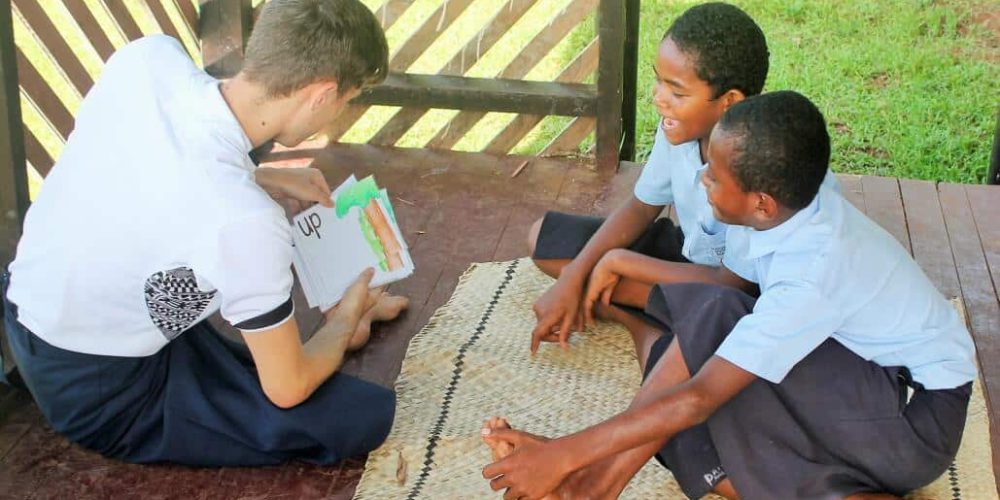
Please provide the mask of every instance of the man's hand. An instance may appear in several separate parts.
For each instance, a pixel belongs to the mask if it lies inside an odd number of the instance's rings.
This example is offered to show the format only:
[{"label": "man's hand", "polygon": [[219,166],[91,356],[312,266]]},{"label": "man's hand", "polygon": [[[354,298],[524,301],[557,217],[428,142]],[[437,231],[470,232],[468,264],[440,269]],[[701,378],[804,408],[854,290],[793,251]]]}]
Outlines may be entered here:
[{"label": "man's hand", "polygon": [[334,207],[331,198],[331,190],[325,178],[317,168],[296,167],[284,168],[258,167],[254,175],[256,182],[276,200],[283,203],[293,214],[301,211],[315,203],[328,207]]},{"label": "man's hand", "polygon": [[383,287],[369,289],[370,282],[374,273],[374,268],[367,268],[347,290],[339,303],[325,312],[326,324],[324,328],[345,335],[348,340],[354,333],[362,317],[377,304],[384,291]]},{"label": "man's hand", "polygon": [[587,289],[583,299],[583,311],[586,324],[592,324],[594,320],[593,309],[598,300],[606,306],[610,305],[612,295],[616,287],[621,280],[621,275],[615,271],[615,260],[616,251],[612,250],[606,254],[593,269],[588,280]]},{"label": "man's hand", "polygon": [[[537,352],[539,346],[542,341],[559,341],[562,347],[566,348],[570,330],[575,327],[582,327],[582,320],[580,306],[583,290],[583,282],[578,279],[566,274],[564,269],[564,275],[536,301],[533,307],[537,322],[532,334],[531,347],[531,354]],[[553,333],[558,326],[558,333]]]},{"label": "man's hand", "polygon": [[483,478],[490,480],[491,488],[495,491],[506,489],[504,499],[540,499],[555,490],[571,471],[569,463],[558,441],[546,441],[533,435],[512,429],[498,429],[491,432],[490,437],[514,444],[514,452],[505,458],[483,468]]}]

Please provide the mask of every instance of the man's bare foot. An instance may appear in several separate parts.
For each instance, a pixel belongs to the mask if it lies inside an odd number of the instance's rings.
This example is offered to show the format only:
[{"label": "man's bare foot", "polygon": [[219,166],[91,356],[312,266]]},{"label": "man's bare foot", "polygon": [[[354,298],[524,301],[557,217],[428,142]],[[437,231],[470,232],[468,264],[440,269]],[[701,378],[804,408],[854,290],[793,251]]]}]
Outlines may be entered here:
[{"label": "man's bare foot", "polygon": [[354,351],[361,348],[368,342],[371,332],[371,325],[373,321],[388,321],[396,318],[409,306],[409,299],[406,297],[389,295],[387,294],[380,297],[376,305],[371,308],[359,322],[355,332],[349,342],[347,350]]}]

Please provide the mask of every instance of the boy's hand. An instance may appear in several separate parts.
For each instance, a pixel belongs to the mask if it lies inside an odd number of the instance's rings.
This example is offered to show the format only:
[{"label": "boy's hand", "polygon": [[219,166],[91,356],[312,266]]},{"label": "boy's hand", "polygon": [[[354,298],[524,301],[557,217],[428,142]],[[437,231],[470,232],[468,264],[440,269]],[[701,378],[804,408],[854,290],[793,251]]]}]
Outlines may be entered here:
[{"label": "boy's hand", "polygon": [[348,339],[353,335],[362,317],[377,304],[384,290],[382,286],[371,290],[369,286],[374,272],[374,268],[367,268],[346,291],[339,303],[325,312],[326,324],[337,333],[345,333]]},{"label": "boy's hand", "polygon": [[298,167],[284,168],[258,167],[254,174],[257,183],[275,199],[281,201],[295,214],[300,211],[317,202],[326,207],[333,207],[333,202],[330,197],[331,190],[325,178],[319,170],[315,168]]},{"label": "boy's hand", "polygon": [[497,439],[508,441],[514,443],[514,452],[504,458],[483,468],[483,477],[490,481],[491,488],[495,491],[505,490],[504,499],[535,498],[539,499],[556,490],[571,471],[570,466],[558,441],[541,442],[524,433],[508,429],[492,432]]},{"label": "boy's hand", "polygon": [[[534,354],[543,340],[549,342],[558,340],[563,348],[569,347],[567,343],[571,328],[582,326],[580,305],[583,289],[583,283],[565,274],[536,301],[533,308],[537,321],[536,326],[532,332],[531,353]],[[553,333],[558,326],[558,333]]]},{"label": "boy's hand", "polygon": [[592,324],[594,321],[593,309],[598,300],[606,306],[610,305],[612,295],[615,288],[621,279],[621,275],[616,272],[614,268],[614,253],[609,251],[598,263],[592,271],[589,279],[587,289],[583,301],[583,309],[585,320],[585,324]]}]

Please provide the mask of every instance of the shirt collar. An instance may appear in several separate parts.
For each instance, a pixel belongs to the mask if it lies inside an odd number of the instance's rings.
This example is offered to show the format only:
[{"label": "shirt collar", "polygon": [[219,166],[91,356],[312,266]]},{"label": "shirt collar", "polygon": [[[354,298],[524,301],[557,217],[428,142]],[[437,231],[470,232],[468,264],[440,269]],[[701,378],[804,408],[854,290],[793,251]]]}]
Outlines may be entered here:
[{"label": "shirt collar", "polygon": [[749,246],[747,256],[753,260],[776,251],[779,247],[788,237],[820,211],[820,194],[818,193],[809,205],[795,213],[792,217],[775,227],[767,230],[759,231],[748,227]]},{"label": "shirt collar", "polygon": [[205,113],[210,123],[215,123],[214,131],[226,142],[238,150],[241,155],[247,158],[247,161],[243,162],[243,166],[249,170],[253,170],[254,165],[249,159],[249,153],[253,148],[250,140],[221,93],[221,82],[208,74],[204,74],[202,83],[205,93]]}]

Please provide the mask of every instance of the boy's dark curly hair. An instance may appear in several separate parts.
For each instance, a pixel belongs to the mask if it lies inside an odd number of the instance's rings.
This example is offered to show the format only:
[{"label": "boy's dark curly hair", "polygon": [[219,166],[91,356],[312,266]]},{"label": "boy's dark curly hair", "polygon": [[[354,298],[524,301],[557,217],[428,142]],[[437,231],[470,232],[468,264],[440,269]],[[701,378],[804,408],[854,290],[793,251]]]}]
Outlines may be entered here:
[{"label": "boy's dark curly hair", "polygon": [[744,191],[766,193],[784,206],[796,210],[806,207],[816,195],[827,173],[831,150],[829,136],[823,115],[809,99],[793,91],[776,91],[748,98],[730,107],[717,124],[718,131],[733,140],[733,155],[729,160],[730,167]]},{"label": "boy's dark curly hair", "polygon": [[692,7],[677,18],[664,35],[663,39],[671,39],[681,51],[693,59],[696,75],[711,86],[714,92],[712,98],[717,98],[730,89],[737,89],[747,96],[761,94],[769,68],[769,53],[765,37],[761,29],[750,16],[737,7],[723,3],[707,3]]}]

